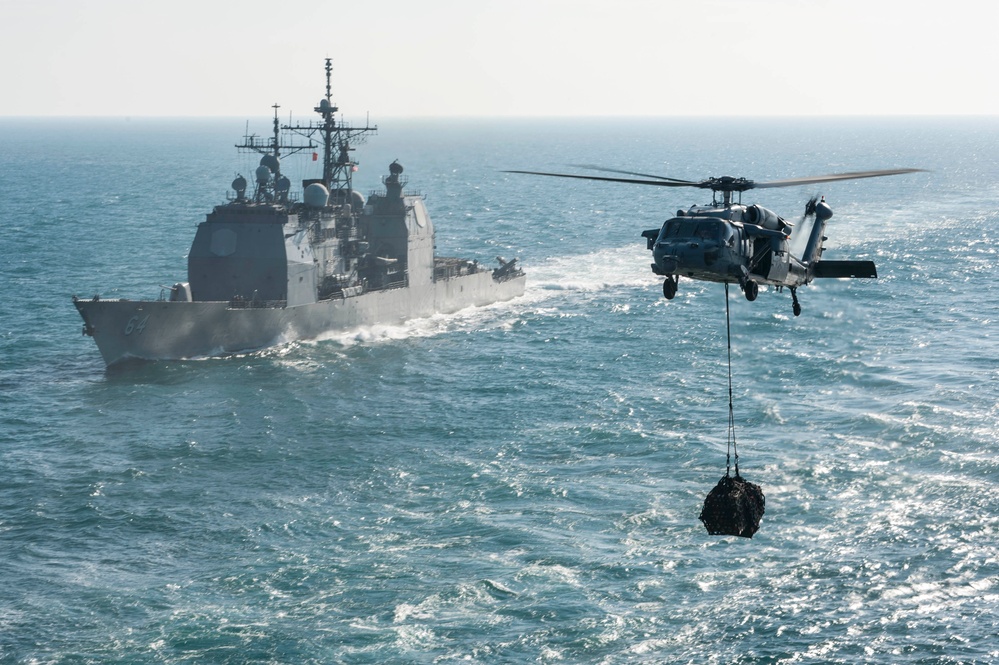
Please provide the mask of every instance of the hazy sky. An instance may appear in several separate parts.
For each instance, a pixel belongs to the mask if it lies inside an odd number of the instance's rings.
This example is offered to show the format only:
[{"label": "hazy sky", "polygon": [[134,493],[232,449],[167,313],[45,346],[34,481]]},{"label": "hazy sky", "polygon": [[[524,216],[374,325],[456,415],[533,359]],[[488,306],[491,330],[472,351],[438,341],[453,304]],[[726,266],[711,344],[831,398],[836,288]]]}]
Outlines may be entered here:
[{"label": "hazy sky", "polygon": [[207,0],[0,0],[0,115],[17,116],[260,116],[275,102],[302,117],[323,95],[323,59],[334,59],[334,99],[348,117],[437,116],[931,114],[999,114],[999,4],[989,0],[569,0],[242,0],[238,2]]}]

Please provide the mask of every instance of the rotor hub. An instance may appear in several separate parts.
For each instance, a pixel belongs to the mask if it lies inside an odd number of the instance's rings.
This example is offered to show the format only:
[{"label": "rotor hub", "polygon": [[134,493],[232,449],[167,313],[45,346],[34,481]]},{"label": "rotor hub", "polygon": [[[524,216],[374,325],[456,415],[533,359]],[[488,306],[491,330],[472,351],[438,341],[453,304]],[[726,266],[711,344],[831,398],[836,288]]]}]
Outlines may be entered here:
[{"label": "rotor hub", "polygon": [[722,192],[726,193],[737,192],[742,192],[755,188],[755,182],[743,177],[721,176],[723,177],[713,177],[697,185],[703,188],[710,189],[714,192]]}]

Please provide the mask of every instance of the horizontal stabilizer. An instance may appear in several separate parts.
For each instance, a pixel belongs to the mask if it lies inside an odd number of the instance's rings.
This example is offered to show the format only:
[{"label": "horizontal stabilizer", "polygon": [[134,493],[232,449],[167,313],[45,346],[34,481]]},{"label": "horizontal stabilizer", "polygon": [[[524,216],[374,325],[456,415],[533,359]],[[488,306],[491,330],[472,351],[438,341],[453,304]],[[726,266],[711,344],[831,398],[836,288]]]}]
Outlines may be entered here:
[{"label": "horizontal stabilizer", "polygon": [[844,261],[837,261],[823,260],[815,264],[813,275],[816,278],[876,278],[877,274],[876,267],[873,261],[860,261],[856,260]]}]

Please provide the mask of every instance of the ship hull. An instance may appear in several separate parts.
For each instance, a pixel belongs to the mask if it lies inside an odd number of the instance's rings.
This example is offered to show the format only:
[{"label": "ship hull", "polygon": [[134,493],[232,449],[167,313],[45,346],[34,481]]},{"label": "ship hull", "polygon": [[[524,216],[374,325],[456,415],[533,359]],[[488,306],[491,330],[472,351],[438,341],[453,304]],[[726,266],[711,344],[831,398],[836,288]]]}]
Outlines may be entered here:
[{"label": "ship hull", "polygon": [[291,307],[270,307],[234,306],[229,302],[191,302],[78,299],[73,300],[84,321],[84,332],[93,337],[104,360],[109,367],[131,360],[170,360],[225,355],[255,350],[302,339],[312,339],[329,332],[346,331],[373,324],[392,324],[516,298],[524,293],[526,277],[521,275],[497,282],[489,271],[436,282],[424,288],[402,288],[373,291],[351,297],[337,298]]}]

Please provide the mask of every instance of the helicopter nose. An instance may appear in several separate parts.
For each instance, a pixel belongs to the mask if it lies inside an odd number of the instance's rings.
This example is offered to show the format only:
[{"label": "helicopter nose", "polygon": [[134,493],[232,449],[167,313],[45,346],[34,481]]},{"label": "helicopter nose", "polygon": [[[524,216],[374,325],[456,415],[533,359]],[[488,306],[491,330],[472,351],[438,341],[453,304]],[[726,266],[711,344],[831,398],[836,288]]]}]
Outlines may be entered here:
[{"label": "helicopter nose", "polygon": [[678,267],[678,263],[676,255],[676,248],[666,243],[657,243],[653,251],[654,266],[654,272],[665,275],[674,273]]}]

